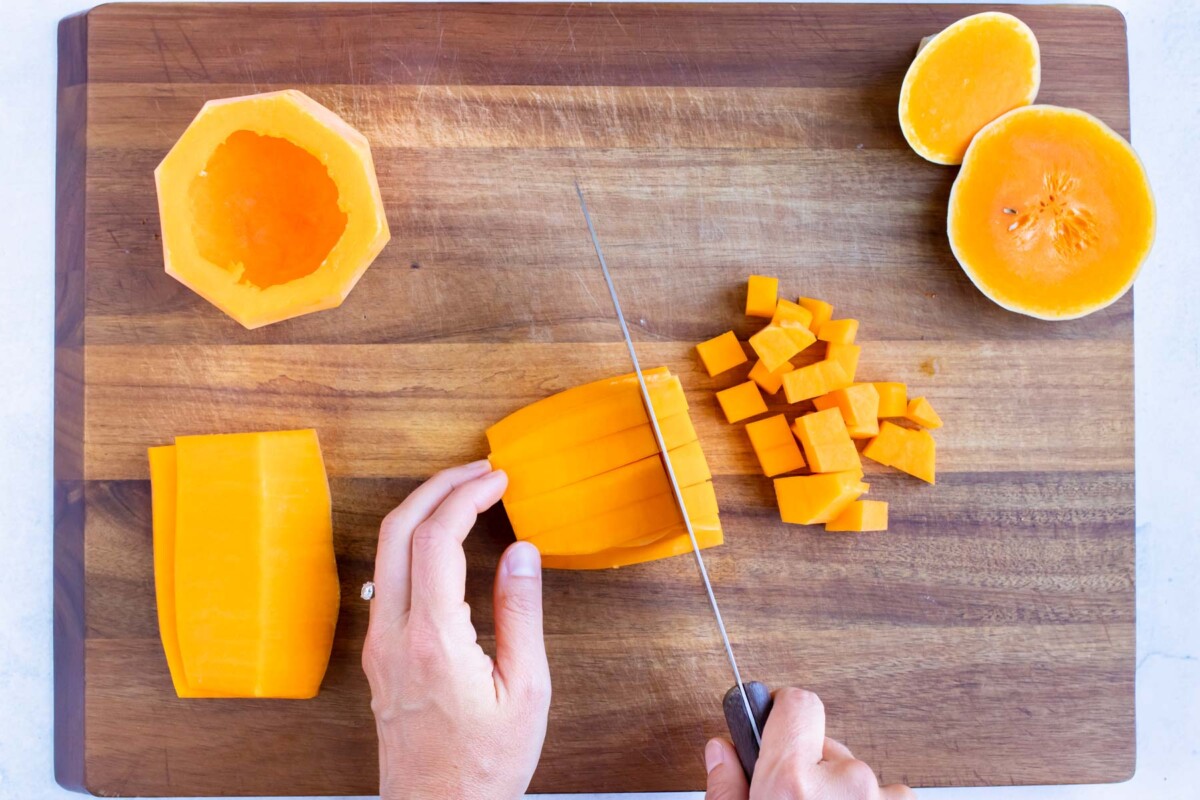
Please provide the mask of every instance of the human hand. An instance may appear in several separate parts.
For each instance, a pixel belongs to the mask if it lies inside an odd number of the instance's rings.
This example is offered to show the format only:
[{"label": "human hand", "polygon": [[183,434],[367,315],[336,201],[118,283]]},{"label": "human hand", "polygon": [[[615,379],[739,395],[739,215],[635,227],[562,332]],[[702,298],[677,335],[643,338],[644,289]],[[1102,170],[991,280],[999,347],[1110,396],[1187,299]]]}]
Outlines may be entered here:
[{"label": "human hand", "polygon": [[775,691],[773,706],[762,734],[762,745],[751,785],[747,782],[733,745],[724,739],[713,739],[706,745],[705,758],[708,775],[706,800],[912,800],[916,793],[899,783],[881,788],[871,767],[859,760],[842,744],[825,736],[825,714],[823,704],[815,694],[800,689],[786,688]]},{"label": "human hand", "polygon": [[381,800],[512,800],[523,795],[536,767],[545,735],[550,695],[550,681],[542,630],[542,588],[540,556],[535,546],[520,541],[507,548],[497,569],[494,598],[496,643],[495,662],[478,645],[465,598],[466,560],[462,545],[479,513],[494,505],[506,489],[507,477],[483,461],[440,472],[415,490],[382,522],[373,577],[376,588],[363,653],[363,667],[370,684],[379,742]]}]

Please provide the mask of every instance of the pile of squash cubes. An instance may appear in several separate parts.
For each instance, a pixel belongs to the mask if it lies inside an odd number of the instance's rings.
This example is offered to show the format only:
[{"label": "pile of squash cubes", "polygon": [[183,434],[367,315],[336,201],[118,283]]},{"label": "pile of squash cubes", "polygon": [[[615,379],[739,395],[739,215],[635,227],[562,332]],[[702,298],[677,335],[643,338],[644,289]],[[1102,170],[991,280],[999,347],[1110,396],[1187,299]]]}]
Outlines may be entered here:
[{"label": "pile of squash cubes", "polygon": [[[925,397],[908,400],[905,383],[855,381],[861,346],[855,343],[860,323],[853,319],[833,319],[833,307],[824,301],[802,297],[795,302],[778,297],[778,279],[752,275],[748,282],[746,315],[770,320],[767,325],[749,338],[749,345],[759,360],[749,370],[746,381],[716,393],[718,403],[731,424],[768,413],[763,393],[774,396],[782,389],[788,404],[812,403],[789,422],[783,413],[750,422],[744,427],[765,476],[773,478],[781,519],[790,524],[824,524],[827,531],[882,531],[888,528],[888,504],[883,501],[859,499],[868,492],[857,443],[865,442],[861,455],[934,484],[935,478],[936,443],[927,429],[938,429],[943,423]],[[710,376],[721,374],[749,361],[742,345],[731,330],[696,346],[699,355]],[[797,367],[791,361],[814,346],[824,346],[823,359]]]}]

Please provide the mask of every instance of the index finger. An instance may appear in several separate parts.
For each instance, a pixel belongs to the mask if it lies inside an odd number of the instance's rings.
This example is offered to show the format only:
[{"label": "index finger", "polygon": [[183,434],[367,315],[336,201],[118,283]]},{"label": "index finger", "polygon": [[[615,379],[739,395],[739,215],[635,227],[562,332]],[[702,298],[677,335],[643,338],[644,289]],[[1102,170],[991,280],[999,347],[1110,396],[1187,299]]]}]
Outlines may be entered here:
[{"label": "index finger", "polygon": [[432,514],[415,529],[412,540],[412,572],[411,611],[412,615],[423,614],[441,621],[465,604],[466,558],[462,544],[475,522],[478,515],[498,502],[507,485],[507,475],[498,470],[465,483],[454,489]]},{"label": "index finger", "polygon": [[774,702],[762,736],[762,754],[777,759],[796,760],[804,766],[814,765],[821,761],[825,742],[825,713],[823,704],[815,693],[796,688],[784,688],[774,692]]},{"label": "index finger", "polygon": [[455,488],[488,472],[490,463],[484,460],[441,471],[420,485],[396,508],[386,516],[381,524],[374,569],[375,596],[370,605],[370,620],[372,624],[390,624],[409,611],[411,588],[411,547],[413,531],[420,522],[430,516]]}]

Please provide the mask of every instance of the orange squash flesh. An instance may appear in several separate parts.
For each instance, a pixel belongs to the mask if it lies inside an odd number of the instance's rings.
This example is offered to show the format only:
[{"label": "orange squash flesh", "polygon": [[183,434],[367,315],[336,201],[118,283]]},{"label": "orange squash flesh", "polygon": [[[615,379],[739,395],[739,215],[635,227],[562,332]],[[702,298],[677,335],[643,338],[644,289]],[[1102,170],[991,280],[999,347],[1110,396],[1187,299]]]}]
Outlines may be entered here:
[{"label": "orange squash flesh", "polygon": [[[630,373],[613,378],[607,378],[567,389],[518,409],[488,428],[485,432],[490,449],[494,452],[506,448],[541,427],[548,418],[560,416],[571,410],[590,404],[624,390],[639,390],[635,373]],[[672,376],[664,366],[642,371],[648,387],[669,380]]]},{"label": "orange squash flesh", "polygon": [[869,383],[860,383],[813,399],[814,405],[819,411],[837,407],[843,418],[851,439],[870,438],[878,434],[879,428],[878,422],[880,396],[874,385]]},{"label": "orange squash flesh", "polygon": [[855,379],[858,362],[863,348],[859,345],[836,342],[829,342],[827,345],[826,356],[828,360],[839,362],[851,383]]},{"label": "orange squash flesh", "polygon": [[888,530],[888,503],[884,501],[858,500],[851,504],[834,519],[825,524],[825,530],[831,532],[880,532]]},{"label": "orange squash flesh", "polygon": [[[494,454],[491,459],[494,468],[503,469],[509,477],[504,499],[512,502],[545,493],[659,453],[659,447],[651,426],[647,423],[575,446],[553,451],[539,458],[513,458]],[[697,436],[689,415],[685,412],[658,420],[666,447],[672,450],[696,440]]]},{"label": "orange squash flesh", "polygon": [[822,325],[831,319],[833,312],[833,306],[829,303],[818,299],[805,297],[800,297],[797,304],[810,312],[811,316],[810,329],[814,336],[818,333]]},{"label": "orange squash flesh", "polygon": [[[623,567],[676,556],[693,552],[690,538],[680,522],[677,533],[660,538],[651,544],[640,547],[616,548],[593,554],[577,556],[542,556],[542,566],[548,569],[593,570]],[[721,545],[725,540],[718,520],[693,521],[693,530],[700,548],[705,549]]]},{"label": "orange squash flesh", "polygon": [[753,449],[766,477],[772,477],[804,467],[805,461],[783,413],[747,424],[746,431]]},{"label": "orange squash flesh", "polygon": [[869,442],[862,455],[884,465],[893,467],[923,480],[931,484],[935,483],[936,463],[936,450],[935,441],[928,431],[907,429],[890,422],[882,422],[880,428],[880,434]]},{"label": "orange squash flesh", "polygon": [[908,404],[906,384],[898,382],[875,382],[873,384],[879,396],[879,403],[878,418],[893,418],[905,416]]},{"label": "orange squash flesh", "polygon": [[715,376],[747,361],[747,356],[732,330],[718,336],[697,345],[696,350],[710,377]]},{"label": "orange squash flesh", "polygon": [[175,692],[181,698],[219,697],[224,695],[194,688],[188,684],[179,646],[175,607],[175,569],[176,463],[175,446],[170,445],[149,448],[152,501],[153,557],[157,615],[161,640]]},{"label": "orange squash flesh", "polygon": [[793,334],[782,326],[771,324],[749,337],[749,343],[767,370],[773,372],[778,370],[801,350],[801,345]]},{"label": "orange squash flesh", "polygon": [[844,344],[854,344],[860,323],[854,319],[840,319],[827,321],[821,327],[816,338],[823,341]]},{"label": "orange squash flesh", "polygon": [[748,280],[747,295],[745,314],[750,316],[771,318],[774,313],[777,299],[778,278],[755,275],[751,275]]},{"label": "orange squash flesh", "polygon": [[298,91],[288,90],[207,102],[155,171],[166,271],[246,327],[253,328],[341,304],[390,237],[368,143],[364,137],[335,114]]},{"label": "orange squash flesh", "polygon": [[1006,112],[1033,103],[1040,85],[1040,53],[1036,38],[1027,25],[1012,15],[996,12],[985,12],[961,19],[923,42],[903,81],[899,104],[900,128],[911,147],[925,159],[941,164],[960,164],[974,136],[986,125]]},{"label": "orange squash flesh", "polygon": [[841,361],[826,359],[794,370],[783,375],[783,387],[787,401],[793,403],[814,398],[851,385],[853,381],[852,377],[846,373]]},{"label": "orange squash flesh", "polygon": [[761,360],[755,363],[747,376],[758,385],[761,390],[769,395],[776,395],[782,386],[783,375],[796,369],[790,362],[786,362],[773,372],[768,370]]},{"label": "orange squash flesh", "polygon": [[782,522],[798,524],[813,524],[831,521],[867,489],[861,481],[863,473],[859,468],[850,471],[778,478],[773,481]]},{"label": "orange squash flesh", "polygon": [[[155,448],[150,451],[156,530],[156,590],[159,600],[160,632],[179,696],[309,698],[317,693],[329,659],[339,608],[339,587],[333,551],[329,490],[315,432],[309,430],[254,434],[179,437],[174,448]],[[169,507],[173,481],[174,515]]]},{"label": "orange squash flesh", "polygon": [[747,381],[716,393],[717,400],[728,422],[735,423],[766,412],[767,407],[758,388],[757,384],[752,381]]},{"label": "orange squash flesh", "polygon": [[861,463],[857,450],[850,436],[840,410],[835,407],[801,416],[794,421],[792,430],[803,446],[805,458],[813,473],[841,472],[861,468]]},{"label": "orange squash flesh", "polygon": [[920,397],[911,401],[908,406],[905,415],[907,419],[929,429],[936,429],[942,427],[943,423],[940,417],[926,398]]},{"label": "orange squash flesh", "polygon": [[[583,518],[576,522],[535,535],[527,539],[546,555],[582,555],[599,552],[615,547],[626,547],[650,534],[659,533],[652,541],[660,539],[665,529],[683,523],[672,491],[631,504]],[[718,513],[717,501],[711,480],[681,488],[685,508],[691,520],[715,518]]]},{"label": "orange squash flesh", "polygon": [[1109,305],[1128,291],[1150,250],[1155,231],[1155,206],[1145,171],[1129,143],[1093,116],[1075,109],[1039,105],[1016,109],[990,123],[973,139],[951,191],[947,232],[954,255],[969,277],[986,296],[1008,310],[1047,320],[1066,320],[1084,316]]}]

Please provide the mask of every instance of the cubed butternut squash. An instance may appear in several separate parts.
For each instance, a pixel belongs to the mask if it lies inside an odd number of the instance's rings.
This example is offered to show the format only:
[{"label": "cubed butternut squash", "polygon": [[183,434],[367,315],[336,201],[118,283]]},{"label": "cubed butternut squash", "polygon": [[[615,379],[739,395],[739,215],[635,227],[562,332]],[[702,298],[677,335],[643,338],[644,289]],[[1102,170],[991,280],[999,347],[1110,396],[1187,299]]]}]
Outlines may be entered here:
[{"label": "cubed butternut squash", "polygon": [[696,350],[709,375],[716,376],[749,360],[732,330],[718,336],[697,345]]},{"label": "cubed butternut squash", "polygon": [[833,306],[827,302],[812,298],[800,297],[797,303],[811,312],[812,318],[810,325],[810,329],[815,336],[818,333],[821,327],[832,318],[833,310]]},{"label": "cubed butternut squash", "polygon": [[893,467],[923,480],[931,484],[935,483],[936,463],[936,447],[935,440],[929,432],[924,430],[912,430],[886,421],[881,423],[879,435],[870,441],[863,451],[863,455],[879,463]]},{"label": "cubed butternut squash", "polygon": [[850,437],[840,410],[835,407],[797,417],[793,423],[792,430],[803,446],[805,458],[812,471],[818,473],[841,472],[860,468],[861,464],[856,447]]},{"label": "cubed butternut squash", "polygon": [[778,278],[755,275],[751,275],[748,280],[746,307],[746,314],[750,316],[770,318],[774,314],[777,300]]},{"label": "cubed butternut squash", "polygon": [[845,371],[841,362],[827,359],[794,370],[783,375],[783,387],[787,401],[793,403],[814,398],[851,385],[852,379]]},{"label": "cubed butternut squash", "polygon": [[851,382],[855,380],[857,367],[862,347],[857,345],[834,342],[828,342],[826,352],[826,359],[839,362]]},{"label": "cubed butternut squash", "polygon": [[762,361],[758,360],[750,371],[748,377],[758,385],[760,389],[770,395],[777,394],[782,385],[782,379],[783,375],[795,369],[793,364],[786,362],[773,372],[768,370]]},{"label": "cubed butternut squash", "polygon": [[765,419],[747,424],[746,428],[751,444],[766,477],[772,477],[804,467],[805,461],[789,428],[786,418],[782,413]]},{"label": "cubed butternut squash", "polygon": [[905,416],[908,404],[906,384],[898,382],[873,382],[880,398],[878,415],[880,419],[889,418],[896,418]]},{"label": "cubed butternut squash", "polygon": [[856,469],[843,472],[774,478],[774,486],[782,522],[797,524],[813,524],[827,522],[835,518],[866,490],[861,482],[863,471]]},{"label": "cubed butternut squash", "polygon": [[936,429],[942,427],[942,420],[925,397],[919,397],[914,399],[909,403],[905,414],[906,418],[928,429]]},{"label": "cubed butternut squash", "polygon": [[734,423],[767,412],[767,407],[757,386],[753,381],[748,381],[716,393],[717,400],[729,423]]},{"label": "cubed butternut squash", "polygon": [[825,530],[831,532],[879,532],[888,530],[888,503],[884,501],[866,500],[858,500],[853,502],[834,519],[826,523]]},{"label": "cubed butternut squash", "polygon": [[851,439],[871,438],[879,433],[878,413],[879,395],[873,384],[863,383],[850,386],[813,399],[814,405],[818,410],[838,408],[846,424]]},{"label": "cubed butternut squash", "polygon": [[854,344],[859,326],[859,321],[852,318],[826,321],[820,328],[817,334],[817,339],[827,342],[845,344]]},{"label": "cubed butternut squash", "polygon": [[781,325],[785,323],[792,323],[811,330],[813,316],[810,310],[798,304],[781,297],[777,303],[776,308],[771,320],[772,324]]},{"label": "cubed butternut squash", "polygon": [[783,364],[800,352],[800,347],[791,333],[782,327],[775,325],[768,325],[750,337],[749,344],[768,371],[774,371],[780,369]]}]

